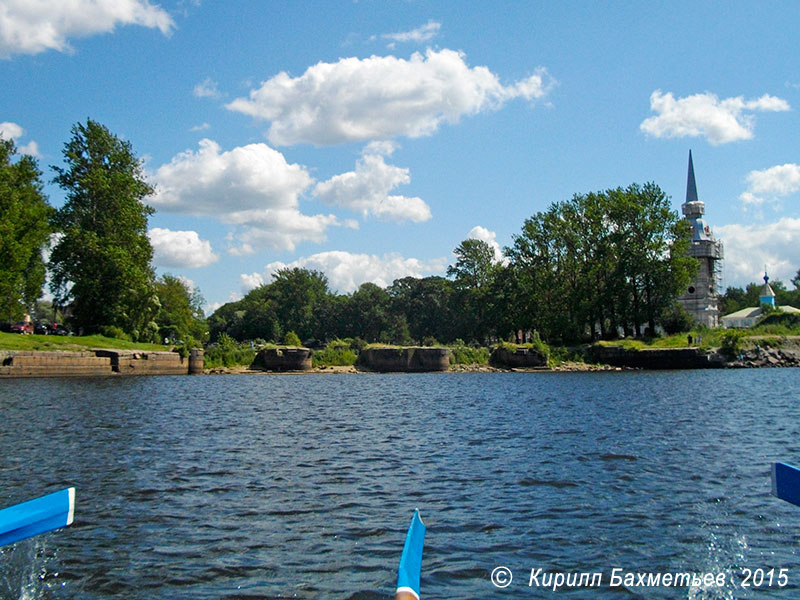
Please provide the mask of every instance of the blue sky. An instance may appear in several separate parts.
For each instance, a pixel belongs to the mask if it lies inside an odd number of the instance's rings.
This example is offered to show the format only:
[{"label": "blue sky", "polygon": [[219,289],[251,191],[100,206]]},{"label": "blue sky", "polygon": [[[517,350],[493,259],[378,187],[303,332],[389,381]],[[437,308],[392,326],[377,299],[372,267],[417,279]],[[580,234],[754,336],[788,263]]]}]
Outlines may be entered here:
[{"label": "blue sky", "polygon": [[[800,14],[795,3],[470,2],[383,1],[329,2],[86,0],[1,0],[0,13],[0,131],[37,158],[49,182],[74,123],[92,118],[132,143],[157,191],[149,203],[157,210],[150,223],[157,269],[191,279],[213,308],[267,281],[283,265],[324,270],[335,290],[348,293],[365,280],[388,286],[397,277],[441,275],[453,260],[452,249],[469,236],[505,247],[529,216],[575,194],[654,180],[671,198],[676,210],[684,200],[688,152],[693,151],[699,196],[705,202],[707,220],[725,245],[724,287],[759,280],[766,264],[771,276],[788,282],[800,267],[800,151],[796,142],[800,124],[800,59],[797,51]],[[53,206],[62,205],[63,191],[48,183],[46,190]]]}]

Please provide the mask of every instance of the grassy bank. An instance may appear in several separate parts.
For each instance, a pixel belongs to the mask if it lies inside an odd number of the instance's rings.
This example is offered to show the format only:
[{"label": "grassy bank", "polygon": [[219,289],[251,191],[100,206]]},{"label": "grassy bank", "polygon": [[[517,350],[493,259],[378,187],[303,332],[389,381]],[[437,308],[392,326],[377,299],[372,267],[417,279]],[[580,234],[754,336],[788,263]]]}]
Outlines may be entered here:
[{"label": "grassy bank", "polygon": [[100,335],[85,336],[25,335],[0,332],[0,350],[39,351],[84,351],[91,348],[100,348],[126,350],[159,351],[168,351],[172,347],[158,344],[137,343],[115,338],[110,338]]}]

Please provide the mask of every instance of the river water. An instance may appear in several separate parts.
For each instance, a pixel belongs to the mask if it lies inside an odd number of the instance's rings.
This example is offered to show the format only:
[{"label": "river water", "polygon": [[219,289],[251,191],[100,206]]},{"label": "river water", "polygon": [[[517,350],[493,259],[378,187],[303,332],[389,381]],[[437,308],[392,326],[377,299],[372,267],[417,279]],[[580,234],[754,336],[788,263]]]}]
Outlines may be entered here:
[{"label": "river water", "polygon": [[[288,375],[0,380],[0,507],[73,485],[78,489],[74,525],[0,550],[0,598],[250,599],[273,598],[387,599],[393,596],[396,568],[412,509],[418,507],[427,526],[422,579],[422,599],[510,598],[667,599],[800,598],[800,509],[770,496],[770,462],[800,463],[800,370],[794,369],[665,372]],[[722,585],[644,587],[631,581],[611,587],[612,574],[658,575],[681,573],[722,577]],[[494,586],[489,575],[502,565],[514,576],[503,590]],[[553,588],[559,574],[585,586]]]}]

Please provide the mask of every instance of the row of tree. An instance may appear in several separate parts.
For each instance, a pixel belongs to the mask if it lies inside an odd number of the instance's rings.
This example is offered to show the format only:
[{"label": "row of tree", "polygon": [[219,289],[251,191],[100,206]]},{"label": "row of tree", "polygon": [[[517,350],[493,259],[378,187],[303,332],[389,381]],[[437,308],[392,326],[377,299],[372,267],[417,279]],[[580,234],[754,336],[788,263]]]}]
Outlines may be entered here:
[{"label": "row of tree", "polygon": [[[138,340],[159,341],[168,338],[204,337],[207,329],[202,309],[203,298],[181,279],[166,274],[157,280],[152,265],[153,251],[147,233],[148,217],[154,212],[144,201],[153,191],[129,142],[121,140],[99,123],[89,120],[73,127],[71,140],[63,147],[64,167],[52,167],[56,174],[54,180],[66,193],[66,201],[60,209],[54,211],[43,194],[42,174],[32,156],[19,156],[12,141],[0,140],[0,298],[6,318],[12,320],[32,311],[32,305],[41,297],[48,268],[54,307],[66,314],[73,329],[85,333],[109,333]],[[49,250],[49,261],[43,257]]]},{"label": "row of tree", "polygon": [[276,273],[274,281],[253,290],[241,300],[222,306],[209,319],[212,340],[224,332],[236,339],[280,339],[282,334],[292,329],[305,340],[325,340],[334,337],[359,337],[369,341],[398,343],[463,340],[484,343],[522,331],[536,331],[549,342],[570,342],[624,334],[640,336],[674,314],[674,300],[695,274],[697,262],[687,256],[691,228],[669,208],[669,199],[654,183],[582,195],[554,205],[528,219],[511,247],[504,250],[508,261],[496,262],[493,249],[481,240],[465,239],[455,250],[456,262],[448,268],[448,277],[400,278],[384,289],[368,282],[348,296],[331,293],[324,274],[303,269],[285,269]]},{"label": "row of tree", "polygon": [[[48,268],[54,306],[64,308],[75,330],[127,336],[137,340],[204,339],[210,328],[212,342],[224,333],[238,340],[281,341],[287,332],[295,332],[304,341],[351,337],[373,342],[406,343],[469,341],[483,344],[521,332],[536,332],[549,343],[564,343],[625,335],[641,336],[688,321],[674,300],[694,276],[699,263],[688,256],[690,226],[675,213],[662,189],[651,183],[574,196],[528,218],[499,262],[489,244],[475,239],[464,240],[455,250],[456,262],[447,269],[447,277],[401,278],[385,289],[368,282],[349,295],[333,293],[323,273],[304,269],[279,270],[273,281],[249,292],[242,300],[221,306],[207,321],[202,314],[203,298],[180,278],[166,275],[156,279],[147,228],[152,209],[144,202],[153,191],[129,142],[120,140],[100,124],[90,120],[76,125],[64,150],[64,166],[54,167],[56,183],[66,191],[66,201],[58,211],[49,206],[43,193],[42,176],[33,157],[17,155],[13,142],[0,140],[0,308],[13,320],[40,298]],[[760,286],[754,284],[745,290],[730,288],[723,299],[726,313],[744,305],[756,305]],[[789,292],[780,282],[772,282],[780,303],[790,303],[800,291]]]}]

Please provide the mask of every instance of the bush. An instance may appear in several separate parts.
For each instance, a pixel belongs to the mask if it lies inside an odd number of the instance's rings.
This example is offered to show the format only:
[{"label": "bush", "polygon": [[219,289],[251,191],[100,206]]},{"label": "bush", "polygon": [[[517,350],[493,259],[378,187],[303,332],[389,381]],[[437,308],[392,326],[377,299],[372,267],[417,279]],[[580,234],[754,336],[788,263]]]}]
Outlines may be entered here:
[{"label": "bush", "polygon": [[351,341],[335,339],[330,342],[325,349],[312,353],[312,364],[315,367],[328,366],[350,366],[354,365],[357,359],[357,355],[351,348]]},{"label": "bush", "polygon": [[730,358],[737,357],[741,349],[742,340],[746,337],[746,333],[744,331],[732,330],[726,330],[721,337],[721,344],[720,348],[721,352]]},{"label": "bush", "polygon": [[532,342],[523,344],[517,344],[512,342],[502,341],[498,343],[495,347],[500,348],[504,348],[513,353],[519,348],[532,348],[542,353],[545,357],[549,359],[550,353],[550,347],[537,336],[535,336]]},{"label": "bush", "polygon": [[127,334],[120,328],[116,326],[110,325],[101,328],[101,332],[105,337],[129,341],[133,341],[132,340],[131,336]]},{"label": "bush", "polygon": [[284,345],[288,346],[302,347],[302,342],[297,334],[293,330],[286,333],[284,340]]},{"label": "bush", "polygon": [[226,333],[221,333],[217,343],[208,347],[205,352],[204,361],[205,368],[214,368],[223,366],[227,367],[231,367],[239,365],[245,365],[249,366],[253,362],[256,352],[250,348],[250,344],[242,345],[238,343]]},{"label": "bush", "polygon": [[675,302],[670,308],[666,310],[661,319],[661,324],[665,332],[669,335],[688,332],[694,327],[695,323],[693,318],[683,307],[680,303]]},{"label": "bush", "polygon": [[451,364],[479,364],[483,365],[488,364],[490,353],[489,349],[484,347],[473,347],[467,346],[462,342],[458,344],[460,340],[456,340],[456,345],[450,347],[450,360]]}]

